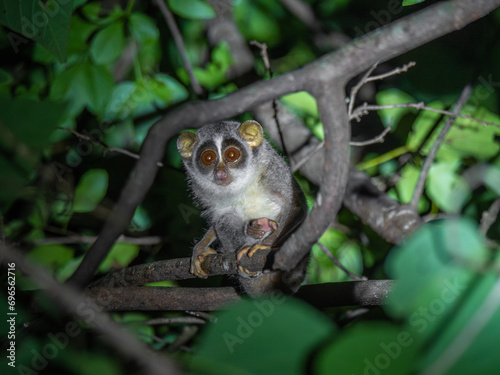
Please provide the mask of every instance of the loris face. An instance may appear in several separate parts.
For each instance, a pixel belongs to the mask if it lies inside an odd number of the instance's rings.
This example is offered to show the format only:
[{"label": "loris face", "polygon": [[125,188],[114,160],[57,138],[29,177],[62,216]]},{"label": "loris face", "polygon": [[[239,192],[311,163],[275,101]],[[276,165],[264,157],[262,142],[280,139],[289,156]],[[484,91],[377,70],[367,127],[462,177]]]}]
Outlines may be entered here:
[{"label": "loris face", "polygon": [[219,123],[206,125],[195,133],[186,132],[181,134],[177,142],[178,150],[182,157],[188,174],[191,180],[210,192],[216,194],[233,193],[241,190],[247,185],[251,176],[255,176],[254,170],[256,166],[251,162],[263,141],[263,130],[256,121],[247,121],[242,124],[231,121],[224,121]]}]

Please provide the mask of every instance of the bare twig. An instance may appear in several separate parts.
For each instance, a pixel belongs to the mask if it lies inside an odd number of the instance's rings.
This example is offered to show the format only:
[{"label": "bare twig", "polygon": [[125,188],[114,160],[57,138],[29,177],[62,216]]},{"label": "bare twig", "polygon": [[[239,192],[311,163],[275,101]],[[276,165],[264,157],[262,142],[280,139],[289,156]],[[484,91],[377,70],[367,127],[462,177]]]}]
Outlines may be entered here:
[{"label": "bare twig", "polygon": [[406,64],[401,67],[398,67],[388,72],[379,75],[373,76],[371,76],[367,78],[366,82],[371,82],[379,80],[382,80],[392,76],[400,74],[406,72],[411,68],[415,66],[417,64],[413,61],[410,61],[410,62]]},{"label": "bare twig", "polygon": [[[65,244],[94,243],[98,236],[71,235],[73,236],[59,237],[48,237],[36,240],[33,242],[35,245],[56,244]],[[137,237],[132,237],[121,235],[116,242],[125,242],[135,244],[141,246],[150,246],[162,243],[162,237],[158,236]]]},{"label": "bare twig", "polygon": [[[438,109],[426,106],[422,101],[418,103],[392,104],[390,105],[369,105],[365,103],[354,110],[351,120],[355,119],[359,122],[361,117],[369,113],[369,111],[377,111],[385,109],[406,108],[410,108],[420,110],[425,110],[437,113],[448,116],[454,116],[453,112]],[[500,124],[492,122],[486,122],[469,115],[459,114],[454,117],[464,118],[478,123],[484,126],[492,126],[500,128]]]},{"label": "bare twig", "polygon": [[197,96],[201,96],[203,94],[203,90],[196,78],[193,72],[192,66],[187,56],[183,40],[180,32],[177,26],[174,18],[172,14],[166,5],[165,0],[153,0],[159,8],[163,15],[169,28],[182,60],[185,68],[190,78],[191,85],[193,90]]},{"label": "bare twig", "polygon": [[[58,127],[58,129],[70,132],[78,138],[92,143],[99,144],[105,148],[104,156],[108,152],[117,152],[132,158],[138,160],[140,159],[140,155],[124,149],[111,147],[106,144],[106,143],[99,139],[94,139],[86,135],[80,133],[70,128],[64,127]],[[163,162],[157,162],[157,167],[163,167]]]},{"label": "bare twig", "polygon": [[265,43],[261,43],[255,40],[251,41],[250,40],[250,44],[259,48],[261,57],[264,63],[264,65],[271,78],[272,75],[270,63],[267,51],[267,44]]},{"label": "bare twig", "polygon": [[368,82],[368,78],[378,66],[379,62],[376,62],[365,74],[359,82],[353,87],[351,91],[348,109],[348,114],[349,118],[351,118],[356,98],[358,92],[364,84]]},{"label": "bare twig", "polygon": [[480,231],[485,235],[486,235],[491,226],[494,224],[497,219],[500,212],[500,197],[498,197],[491,205],[488,209],[489,210],[484,211],[482,214],[480,225]]},{"label": "bare twig", "polygon": [[378,67],[379,62],[375,63],[365,74],[359,82],[353,87],[351,91],[349,104],[348,113],[350,120],[354,119],[353,114],[353,110],[357,94],[361,87],[366,84],[366,83],[384,79],[401,73],[406,72],[412,67],[416,65],[416,63],[412,61],[407,64],[403,65],[402,67],[398,67],[388,72],[375,76],[371,76],[372,72]]},{"label": "bare twig", "polygon": [[464,88],[449,117],[439,135],[428,154],[421,171],[410,204],[410,206],[416,210],[424,189],[424,187],[428,172],[433,162],[438,150],[455,120],[471,95],[473,88],[471,84],[467,84]]},{"label": "bare twig", "polygon": [[[42,268],[31,264],[26,261],[24,256],[17,251],[7,246],[1,246],[2,257],[0,260],[4,263],[14,263],[16,269],[25,273],[30,277],[43,289],[47,296],[53,300],[66,311],[88,323],[110,344],[126,357],[133,359],[145,369],[147,374],[181,374],[176,366],[164,356],[160,356],[156,355],[140,342],[132,336],[106,314],[101,312],[103,309],[96,305],[100,301],[97,299],[93,302],[87,299],[75,290],[68,286],[59,284]],[[91,317],[89,320],[89,313]]]},{"label": "bare twig", "polygon": [[317,243],[325,255],[331,260],[348,276],[354,280],[368,280],[364,277],[360,277],[357,275],[353,273],[344,267],[338,259],[322,244],[318,242],[319,243]]},{"label": "bare twig", "polygon": [[316,155],[316,153],[324,147],[324,143],[323,141],[319,143],[318,143],[315,148],[297,162],[292,163],[292,172],[294,173],[297,171],[305,164]]},{"label": "bare twig", "polygon": [[[269,75],[269,78],[273,78],[273,71],[272,71],[267,51],[267,43],[261,43],[257,41],[251,41],[250,44],[258,47],[266,69]],[[288,156],[287,148],[285,143],[283,137],[281,126],[279,121],[278,110],[277,100],[273,100],[272,102],[274,113],[274,118],[276,122],[279,135],[281,148],[284,154]]]},{"label": "bare twig", "polygon": [[377,143],[383,143],[385,139],[385,136],[390,132],[391,128],[390,124],[388,124],[388,126],[384,129],[382,133],[371,139],[364,141],[360,142],[356,142],[352,141],[349,144],[352,146],[365,146]]},{"label": "bare twig", "polygon": [[161,318],[151,319],[143,322],[143,324],[150,325],[154,325],[177,324],[205,324],[206,322],[205,320],[195,317],[172,317],[168,318]]}]

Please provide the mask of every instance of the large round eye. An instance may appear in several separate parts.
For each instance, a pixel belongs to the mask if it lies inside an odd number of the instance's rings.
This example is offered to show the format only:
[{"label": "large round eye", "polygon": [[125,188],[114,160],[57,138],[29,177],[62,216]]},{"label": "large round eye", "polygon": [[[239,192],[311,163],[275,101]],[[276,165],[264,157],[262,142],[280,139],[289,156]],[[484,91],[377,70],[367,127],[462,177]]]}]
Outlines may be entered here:
[{"label": "large round eye", "polygon": [[231,147],[226,150],[224,155],[227,162],[234,162],[239,159],[240,155],[240,151],[236,148],[235,147]]},{"label": "large round eye", "polygon": [[207,166],[216,163],[217,157],[216,153],[212,150],[207,150],[202,153],[201,158],[202,163]]}]

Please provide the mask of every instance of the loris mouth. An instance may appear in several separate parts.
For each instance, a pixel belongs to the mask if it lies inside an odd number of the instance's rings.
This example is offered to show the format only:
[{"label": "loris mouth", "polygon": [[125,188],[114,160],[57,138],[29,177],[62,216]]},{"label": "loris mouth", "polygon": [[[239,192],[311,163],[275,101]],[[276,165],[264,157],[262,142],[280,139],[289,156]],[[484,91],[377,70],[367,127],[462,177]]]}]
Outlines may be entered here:
[{"label": "loris mouth", "polygon": [[220,169],[215,172],[214,179],[215,183],[221,186],[225,186],[229,185],[232,181],[232,175],[224,170]]}]

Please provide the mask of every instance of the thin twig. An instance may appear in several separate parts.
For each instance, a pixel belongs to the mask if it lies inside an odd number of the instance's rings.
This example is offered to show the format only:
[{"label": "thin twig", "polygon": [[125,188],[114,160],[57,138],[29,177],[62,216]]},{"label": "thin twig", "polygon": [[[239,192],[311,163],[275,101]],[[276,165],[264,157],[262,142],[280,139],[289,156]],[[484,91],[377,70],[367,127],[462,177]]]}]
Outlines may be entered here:
[{"label": "thin twig", "polygon": [[193,316],[213,322],[216,321],[216,317],[213,316],[213,315],[203,311],[192,311],[186,310],[185,313],[186,313]]},{"label": "thin twig", "polygon": [[482,213],[482,215],[480,223],[480,231],[485,235],[486,235],[491,226],[494,224],[497,219],[500,212],[500,197],[498,197],[487,210]]},{"label": "thin twig", "polygon": [[384,129],[382,133],[371,139],[364,141],[360,142],[356,142],[352,141],[349,144],[352,146],[365,146],[377,143],[383,143],[385,139],[385,136],[390,132],[391,128],[390,124],[388,124],[388,126]]},{"label": "thin twig", "polygon": [[[379,135],[371,139],[364,141],[360,142],[350,141],[348,145],[355,146],[365,146],[377,143],[383,143],[386,135],[391,131],[390,123]],[[297,162],[293,164],[292,169],[293,174],[298,170],[308,161],[320,150],[324,147],[324,141],[318,143],[316,147],[307,154],[307,155]]]},{"label": "thin twig", "polygon": [[[359,123],[361,117],[369,113],[369,111],[376,111],[385,109],[406,108],[410,108],[420,110],[425,110],[437,113],[448,116],[454,116],[453,112],[438,109],[426,106],[422,101],[418,103],[392,104],[393,105],[369,105],[365,103],[361,106],[357,107],[354,111],[352,116],[350,120],[356,119]],[[471,120],[475,122],[479,123],[484,126],[494,126],[500,128],[500,124],[492,122],[486,122],[478,119],[472,116],[461,114],[455,116],[458,117]]]},{"label": "thin twig", "polygon": [[403,73],[407,72],[410,68],[414,67],[417,64],[413,61],[410,61],[410,62],[406,64],[401,67],[398,67],[386,73],[385,73],[378,75],[369,77],[366,81],[367,82],[372,82],[378,80],[382,80],[389,77]]},{"label": "thin twig", "polygon": [[373,72],[376,68],[380,62],[376,62],[365,74],[359,82],[353,87],[351,91],[349,104],[348,109],[348,115],[350,119],[352,114],[352,113],[357,94],[361,87],[367,82],[369,77]]},{"label": "thin twig", "polygon": [[[35,245],[56,244],[75,244],[86,243],[93,244],[97,238],[97,236],[72,235],[74,236],[58,237],[49,237],[41,239],[36,240],[33,242]],[[140,237],[138,238],[121,235],[116,242],[125,242],[135,244],[141,246],[150,246],[162,243],[163,242],[162,237],[158,236],[152,236]]]},{"label": "thin twig", "polygon": [[[267,51],[267,43],[261,43],[254,40],[249,43],[259,48],[261,56],[270,79],[274,78],[273,77],[273,72],[271,68],[270,62]],[[286,145],[284,140],[279,120],[277,100],[273,100],[272,103],[274,113],[274,117],[277,127],[278,132],[280,139],[281,147],[284,154],[288,156]]]},{"label": "thin twig", "polygon": [[161,318],[151,319],[143,322],[143,324],[148,325],[154,325],[177,324],[205,324],[206,322],[205,320],[195,317],[188,317],[182,316],[184,317],[177,317]]},{"label": "thin twig", "polygon": [[324,143],[323,141],[319,143],[318,143],[314,149],[310,151],[307,155],[297,162],[294,163],[291,169],[294,174],[297,171],[308,161],[320,150],[324,147]]},{"label": "thin twig", "polygon": [[177,26],[174,18],[172,14],[166,5],[164,0],[153,0],[159,8],[163,15],[165,19],[177,47],[185,68],[190,78],[191,85],[193,90],[197,96],[201,96],[203,94],[203,90],[196,78],[193,72],[192,66],[187,56],[183,40],[180,32]]},{"label": "thin twig", "polygon": [[[72,129],[65,127],[58,127],[58,129],[67,131],[71,133],[80,139],[103,146],[105,148],[104,155],[108,152],[116,152],[138,160],[140,159],[140,155],[134,153],[130,151],[124,149],[111,147],[106,144],[106,143],[99,139],[94,139],[86,135],[80,133]],[[163,163],[158,161],[157,166],[159,167],[163,167]]]},{"label": "thin twig", "polygon": [[413,209],[417,210],[419,200],[422,196],[427,175],[436,155],[439,148],[444,141],[447,134],[453,124],[472,93],[473,86],[469,84],[464,87],[459,98],[454,107],[453,112],[450,112],[450,116],[447,120],[444,126],[426,158],[418,179],[410,204]]},{"label": "thin twig", "polygon": [[324,245],[318,242],[319,243],[317,243],[325,255],[331,260],[344,272],[351,278],[356,281],[367,280],[367,278],[358,276],[347,269],[343,266],[339,260],[335,257],[331,253]]},{"label": "thin twig", "polygon": [[406,64],[401,67],[398,67],[388,72],[375,76],[371,76],[372,72],[378,67],[379,62],[375,63],[365,74],[361,80],[353,87],[351,91],[348,112],[351,121],[352,118],[353,108],[356,98],[358,92],[362,86],[369,82],[380,80],[396,75],[406,72],[412,67],[417,64],[413,61]]}]

